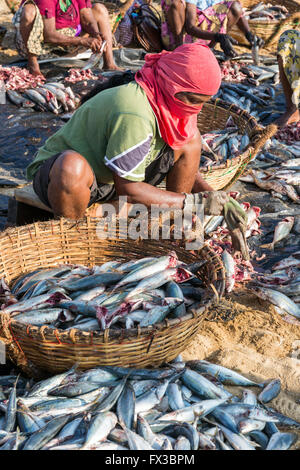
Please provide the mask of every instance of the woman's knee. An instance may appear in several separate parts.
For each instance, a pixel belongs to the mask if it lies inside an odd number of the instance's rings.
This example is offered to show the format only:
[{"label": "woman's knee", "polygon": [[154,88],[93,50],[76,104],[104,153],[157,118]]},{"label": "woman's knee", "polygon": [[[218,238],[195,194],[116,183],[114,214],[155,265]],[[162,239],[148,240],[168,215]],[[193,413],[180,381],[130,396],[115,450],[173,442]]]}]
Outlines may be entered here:
[{"label": "woman's knee", "polygon": [[240,17],[243,13],[243,8],[240,2],[238,1],[234,1],[231,6],[230,9],[231,13],[236,17]]},{"label": "woman's knee", "polygon": [[71,150],[67,150],[60,155],[55,162],[52,167],[50,173],[50,182],[54,183],[58,183],[61,188],[64,189],[70,190],[73,188],[77,188],[80,186],[86,186],[90,187],[93,181],[93,173],[91,168],[88,162],[83,156],[76,152]]},{"label": "woman's knee", "polygon": [[27,24],[30,24],[34,22],[36,15],[36,8],[34,4],[30,3],[27,4],[22,7],[21,21],[22,23],[22,21]]},{"label": "woman's knee", "polygon": [[108,11],[106,7],[103,4],[99,3],[95,3],[92,5],[92,9],[93,13],[94,14],[98,15],[102,17],[109,17]]}]

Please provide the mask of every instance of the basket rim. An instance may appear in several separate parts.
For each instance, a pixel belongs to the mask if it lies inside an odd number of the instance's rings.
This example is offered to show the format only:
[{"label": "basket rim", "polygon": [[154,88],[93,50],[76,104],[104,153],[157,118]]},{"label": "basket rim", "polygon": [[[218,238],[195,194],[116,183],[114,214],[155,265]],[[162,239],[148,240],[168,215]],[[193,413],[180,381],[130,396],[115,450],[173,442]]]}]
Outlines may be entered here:
[{"label": "basket rim", "polygon": [[[255,118],[245,110],[244,110],[233,103],[229,103],[219,98],[215,98],[204,104],[204,106],[214,106],[215,109],[220,108],[223,110],[234,113],[240,118],[247,120],[247,124],[251,127],[251,134],[255,134],[257,132],[261,132],[265,127],[260,126]],[[200,173],[205,173],[212,172],[216,170],[227,169],[236,166],[240,166],[251,154],[252,144],[250,139],[250,142],[246,149],[240,154],[233,158],[225,160],[226,162],[199,168]]]},{"label": "basket rim", "polygon": [[[207,288],[211,290],[209,295],[206,291],[204,298],[199,303],[199,311],[186,314],[180,318],[166,319],[161,322],[145,327],[138,327],[129,329],[121,328],[112,329],[108,328],[101,331],[84,331],[73,328],[69,330],[55,329],[51,328],[46,325],[39,326],[24,324],[12,318],[10,314],[0,312],[0,320],[7,321],[8,325],[13,325],[26,331],[29,337],[31,333],[37,334],[44,338],[45,334],[56,337],[57,335],[67,337],[73,342],[72,337],[75,334],[79,335],[76,342],[80,343],[80,336],[83,338],[89,338],[93,341],[102,339],[106,342],[120,338],[133,340],[135,338],[152,334],[159,330],[167,330],[194,318],[200,319],[214,302],[219,300],[223,295],[225,290],[225,269],[222,261],[218,254],[210,247],[205,242],[193,257],[199,255],[203,250],[210,259],[210,262],[217,265],[217,271],[221,273],[220,277],[213,282],[220,284],[218,286],[208,285]],[[36,223],[15,228],[8,228],[0,234],[0,240],[7,237],[11,240],[12,231],[17,231],[27,226],[30,234],[30,227],[35,227]],[[80,220],[88,225],[89,221],[95,221],[100,219],[94,217],[86,217]],[[70,221],[67,219],[60,219],[57,224],[62,221],[72,222],[71,229],[75,227],[74,221]],[[38,224],[49,225],[49,221],[44,222],[38,222]],[[66,226],[60,225],[62,230],[67,230]],[[176,244],[172,247],[176,252]],[[214,295],[209,298],[212,290]]]}]

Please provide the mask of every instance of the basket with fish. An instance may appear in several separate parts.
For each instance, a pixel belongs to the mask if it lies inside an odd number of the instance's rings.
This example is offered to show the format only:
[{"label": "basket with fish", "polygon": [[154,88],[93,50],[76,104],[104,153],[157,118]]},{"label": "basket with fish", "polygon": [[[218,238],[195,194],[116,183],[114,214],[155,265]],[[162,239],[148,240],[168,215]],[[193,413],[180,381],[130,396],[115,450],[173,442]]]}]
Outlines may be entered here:
[{"label": "basket with fish", "polygon": [[198,116],[198,125],[202,138],[202,159],[200,165],[200,172],[206,182],[212,186],[214,190],[227,189],[234,183],[243,172],[250,161],[261,151],[268,139],[272,137],[277,131],[277,127],[273,125],[263,128],[259,126],[255,118],[246,111],[231,103],[226,102],[217,98],[209,102],[204,104],[201,112]]},{"label": "basket with fish", "polygon": [[225,272],[220,258],[206,245],[196,251],[186,251],[183,245],[171,240],[135,240],[126,238],[126,233],[119,227],[109,240],[99,235],[99,219],[87,218],[75,224],[66,220],[43,222],[7,230],[0,235],[0,266],[2,309],[0,315],[0,337],[4,338],[7,345],[9,357],[28,373],[34,375],[38,369],[56,373],[66,370],[76,362],[81,369],[93,368],[100,364],[141,367],[160,364],[173,359],[180,351],[184,350],[197,333],[202,320],[209,317],[208,308],[223,295],[225,286]]},{"label": "basket with fish", "polygon": [[[279,2],[275,0],[266,0],[258,2],[257,0],[242,0],[241,2],[245,11],[245,16],[249,23],[252,32],[263,39],[265,42],[264,48],[274,52],[276,50],[279,37],[285,31],[291,29],[300,29],[300,6],[298,1],[294,0],[287,0]],[[247,44],[247,42],[242,34],[236,26],[235,26],[231,33],[241,44]]]}]

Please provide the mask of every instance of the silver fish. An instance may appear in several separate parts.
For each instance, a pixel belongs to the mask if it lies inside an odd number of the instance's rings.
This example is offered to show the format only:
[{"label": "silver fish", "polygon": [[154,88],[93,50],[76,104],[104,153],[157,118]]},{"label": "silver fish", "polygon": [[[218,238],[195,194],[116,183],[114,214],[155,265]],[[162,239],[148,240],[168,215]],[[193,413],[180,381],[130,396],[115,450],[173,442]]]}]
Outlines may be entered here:
[{"label": "silver fish", "polygon": [[280,392],[281,388],[281,383],[279,379],[275,379],[275,380],[270,381],[267,385],[258,396],[259,401],[263,403],[267,403],[277,397]]},{"label": "silver fish", "polygon": [[115,414],[109,411],[105,412],[101,412],[96,414],[91,421],[87,434],[85,442],[81,449],[87,449],[100,442],[101,441],[105,440],[111,431],[117,424],[118,420]]},{"label": "silver fish", "polygon": [[278,432],[278,433],[273,434],[266,448],[266,450],[286,450],[288,449],[293,445],[297,438],[297,435],[296,435],[292,433],[282,433]]},{"label": "silver fish", "polygon": [[274,305],[279,307],[284,310],[289,314],[294,316],[300,319],[300,307],[296,304],[288,297],[282,293],[272,289],[268,289],[259,287],[251,291],[259,297],[270,302]]},{"label": "silver fish", "polygon": [[201,373],[207,373],[215,377],[220,381],[225,384],[231,385],[248,386],[260,386],[255,382],[250,380],[238,373],[222,366],[217,364],[213,364],[203,360],[199,361],[197,360],[195,361],[188,361],[187,366]]},{"label": "silver fish", "polygon": [[294,217],[289,216],[285,218],[277,224],[275,228],[274,237],[272,243],[260,246],[263,248],[267,248],[273,250],[276,243],[277,243],[287,237],[290,232],[292,229],[294,222]]},{"label": "silver fish", "polygon": [[50,421],[42,428],[38,431],[32,434],[24,444],[23,450],[39,450],[59,432],[69,419],[68,414],[63,416],[55,417]]},{"label": "silver fish", "polygon": [[166,414],[158,418],[158,421],[173,421],[193,423],[196,418],[200,416],[204,416],[212,412],[214,409],[223,404],[227,401],[227,398],[224,399],[204,400],[201,402],[195,404],[188,407],[182,408]]}]

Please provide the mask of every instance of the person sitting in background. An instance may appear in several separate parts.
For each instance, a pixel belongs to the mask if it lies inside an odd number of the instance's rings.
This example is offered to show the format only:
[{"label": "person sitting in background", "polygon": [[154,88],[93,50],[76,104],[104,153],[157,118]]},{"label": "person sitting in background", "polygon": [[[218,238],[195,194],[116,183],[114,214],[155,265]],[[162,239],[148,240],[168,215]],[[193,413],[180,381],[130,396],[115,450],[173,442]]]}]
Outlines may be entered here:
[{"label": "person sitting in background", "polygon": [[[129,204],[141,203],[150,208],[152,204],[162,205],[166,207],[182,209],[186,201],[190,204],[204,202],[206,213],[219,215],[228,199],[227,193],[214,191],[202,178],[199,169],[201,150],[201,138],[197,125],[197,116],[205,102],[218,91],[221,83],[221,70],[215,57],[208,47],[197,43],[184,45],[173,51],[146,55],[146,63],[131,82],[109,89],[106,84],[98,84],[68,122],[41,147],[27,170],[27,178],[33,180],[34,190],[42,202],[53,210],[55,215],[77,220],[84,216],[87,207],[96,202],[111,200],[119,196],[126,196]],[[166,190],[156,187],[166,176]]]},{"label": "person sitting in background", "polygon": [[[228,57],[232,57],[236,54],[231,44],[238,44],[227,34],[235,24],[242,31],[249,42],[252,45],[255,39],[254,35],[250,30],[249,25],[243,14],[243,9],[241,5],[238,1],[202,0],[161,0],[162,11],[163,15],[162,24],[162,39],[164,46],[167,50],[172,50],[184,43],[199,42],[213,48],[216,43],[220,43],[220,46]],[[258,47],[263,45],[263,39],[257,38]]]},{"label": "person sitting in background", "polygon": [[12,20],[16,28],[16,48],[21,56],[27,58],[29,71],[34,75],[40,75],[41,73],[38,62],[38,57],[44,54],[48,54],[59,46],[66,48],[73,48],[77,46],[82,46],[95,52],[99,52],[102,44],[103,39],[107,42],[103,56],[105,69],[115,70],[118,69],[114,61],[112,50],[112,36],[110,26],[108,13],[104,5],[96,3],[92,6],[90,0],[23,0],[22,4]]},{"label": "person sitting in background", "polygon": [[280,79],[284,92],[286,103],[286,112],[278,119],[275,122],[278,126],[283,127],[291,123],[298,122],[300,118],[299,106],[300,102],[300,31],[294,30],[287,30],[280,37],[278,45],[278,60]]}]

